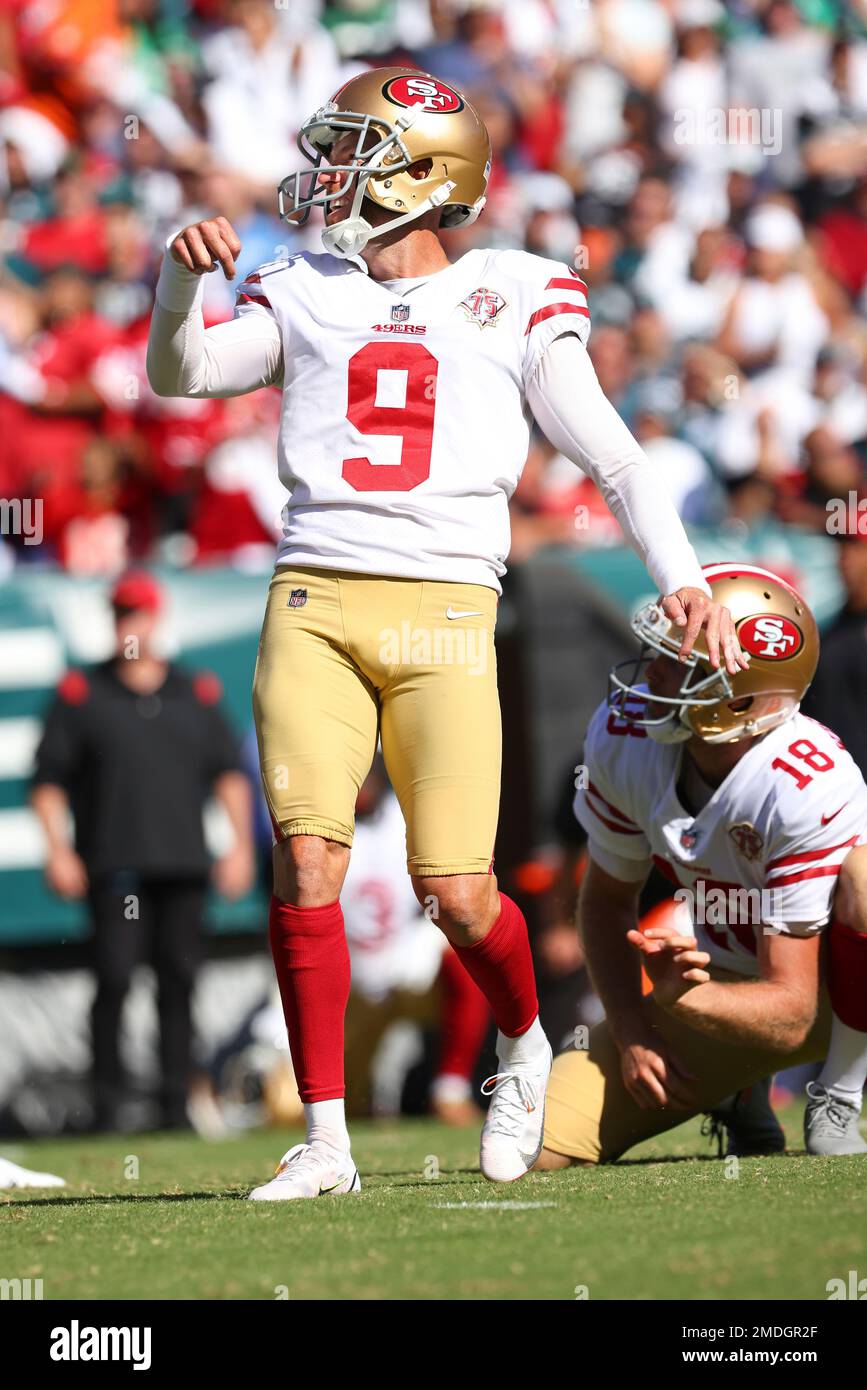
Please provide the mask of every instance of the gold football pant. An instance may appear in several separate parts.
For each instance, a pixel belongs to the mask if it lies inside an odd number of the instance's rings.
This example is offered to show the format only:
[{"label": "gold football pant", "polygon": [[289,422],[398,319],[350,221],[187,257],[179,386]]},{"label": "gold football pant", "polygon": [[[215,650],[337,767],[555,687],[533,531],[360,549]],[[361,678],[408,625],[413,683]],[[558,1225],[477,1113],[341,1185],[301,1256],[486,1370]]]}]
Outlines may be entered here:
[{"label": "gold football pant", "polygon": [[278,567],[270,586],[255,673],[253,698],[264,790],[278,839],[305,833],[352,845],[356,796],[369,769],[380,737],[385,764],[406,821],[408,870],[416,876],[490,872],[499,804],[501,741],[494,646],[497,594],[487,586],[380,577],[308,567]]},{"label": "gold football pant", "polygon": [[[623,1084],[619,1053],[605,1020],[590,1031],[588,1049],[566,1051],[556,1058],[547,1089],[544,1147],[583,1162],[598,1163],[616,1159],[635,1145],[712,1108],[728,1096],[780,1070],[825,1058],[830,1040],[830,1010],[824,991],[818,1017],[803,1047],[790,1054],[718,1042],[673,1018],[648,998],[645,1002],[651,1024],[698,1081],[689,1083],[696,1095],[695,1110],[641,1109]],[[738,979],[723,971],[714,971],[714,979]]]}]

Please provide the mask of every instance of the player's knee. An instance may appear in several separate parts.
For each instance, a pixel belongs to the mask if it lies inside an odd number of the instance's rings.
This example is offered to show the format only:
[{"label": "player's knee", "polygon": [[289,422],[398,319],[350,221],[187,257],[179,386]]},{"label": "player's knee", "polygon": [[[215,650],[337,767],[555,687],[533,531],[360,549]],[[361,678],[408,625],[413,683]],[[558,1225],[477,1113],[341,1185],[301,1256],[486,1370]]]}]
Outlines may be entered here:
[{"label": "player's knee", "polygon": [[413,877],[413,886],[417,897],[430,918],[455,945],[471,945],[483,938],[499,913],[499,901],[496,881],[492,875],[472,874],[461,874],[452,876]]},{"label": "player's knee", "polygon": [[852,849],[842,864],[838,878],[834,901],[834,919],[856,931],[867,934],[867,844]]},{"label": "player's knee", "polygon": [[348,847],[318,836],[292,836],[274,846],[273,859],[275,896],[281,901],[304,907],[324,906],[339,898],[349,859]]}]

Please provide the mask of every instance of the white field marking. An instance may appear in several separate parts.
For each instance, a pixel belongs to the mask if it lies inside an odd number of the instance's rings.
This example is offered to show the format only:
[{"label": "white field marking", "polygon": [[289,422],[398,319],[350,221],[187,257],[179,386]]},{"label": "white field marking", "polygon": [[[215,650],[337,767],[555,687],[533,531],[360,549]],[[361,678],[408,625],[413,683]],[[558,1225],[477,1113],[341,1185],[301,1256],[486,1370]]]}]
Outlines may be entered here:
[{"label": "white field marking", "polygon": [[556,1207],[557,1202],[517,1202],[509,1200],[500,1201],[483,1202],[433,1202],[433,1206],[444,1212],[463,1212],[467,1211],[482,1212],[527,1212],[538,1211],[539,1207]]}]

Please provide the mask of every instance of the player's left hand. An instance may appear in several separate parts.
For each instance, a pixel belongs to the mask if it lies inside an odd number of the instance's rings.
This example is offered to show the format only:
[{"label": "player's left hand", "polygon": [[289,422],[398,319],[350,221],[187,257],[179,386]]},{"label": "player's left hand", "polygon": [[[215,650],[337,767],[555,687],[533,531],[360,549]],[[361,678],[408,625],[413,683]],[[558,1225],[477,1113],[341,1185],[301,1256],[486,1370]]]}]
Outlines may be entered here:
[{"label": "player's left hand", "polygon": [[691,988],[710,981],[710,975],[706,968],[710,961],[709,953],[698,950],[697,939],[693,936],[680,933],[674,926],[661,926],[644,931],[634,930],[627,932],[628,941],[642,954],[644,968],[653,986],[653,997],[662,1008],[672,1005]]},{"label": "player's left hand", "polygon": [[742,652],[729,609],[711,598],[698,588],[684,587],[660,599],[664,613],[674,624],[685,629],[678,658],[683,661],[690,654],[701,630],[705,628],[708,655],[713,669],[719,669],[722,657],[729,675],[736,675],[739,670],[748,668],[749,660]]},{"label": "player's left hand", "polygon": [[236,845],[217,860],[213,868],[213,878],[216,888],[222,895],[231,900],[236,900],[242,897],[253,885],[255,874],[254,855],[246,845]]}]

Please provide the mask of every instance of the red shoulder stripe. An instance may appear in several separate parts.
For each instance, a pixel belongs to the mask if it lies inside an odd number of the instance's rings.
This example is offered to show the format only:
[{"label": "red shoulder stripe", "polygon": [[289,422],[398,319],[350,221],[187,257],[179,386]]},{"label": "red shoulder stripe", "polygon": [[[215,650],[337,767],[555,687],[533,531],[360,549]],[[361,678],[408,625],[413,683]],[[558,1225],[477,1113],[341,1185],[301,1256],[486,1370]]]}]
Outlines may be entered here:
[{"label": "red shoulder stripe", "polygon": [[588,788],[597,799],[616,817],[630,826],[635,826],[636,822],[632,819],[627,817],[617,808],[611,803],[604,798],[592,782],[588,778]]},{"label": "red shoulder stripe", "polygon": [[249,292],[242,288],[238,292],[236,302],[244,301],[258,304],[270,309],[272,308],[268,299],[262,292]]},{"label": "red shoulder stripe", "polygon": [[826,876],[837,875],[841,867],[840,863],[807,869],[800,872],[782,876],[771,881],[767,886],[772,889],[802,881]]},{"label": "red shoulder stripe", "polygon": [[556,289],[579,292],[588,295],[588,286],[576,274],[573,279],[568,279],[564,277],[558,278],[553,278],[547,283],[546,288],[548,290]]},{"label": "red shoulder stripe", "polygon": [[767,864],[765,873],[770,873],[780,868],[821,859],[839,850],[848,848],[854,845],[858,838],[857,833],[849,839],[842,843],[811,851],[796,853],[776,859]]},{"label": "red shoulder stripe", "polygon": [[532,314],[526,327],[524,336],[528,335],[535,326],[551,317],[561,314],[577,314],[590,319],[590,315],[588,307],[565,303],[559,303],[546,306]]},{"label": "red shoulder stripe", "polygon": [[595,816],[609,829],[624,835],[638,835],[642,833],[638,828],[633,829],[608,818],[600,813],[593,805],[592,801],[588,798],[586,803]]}]

